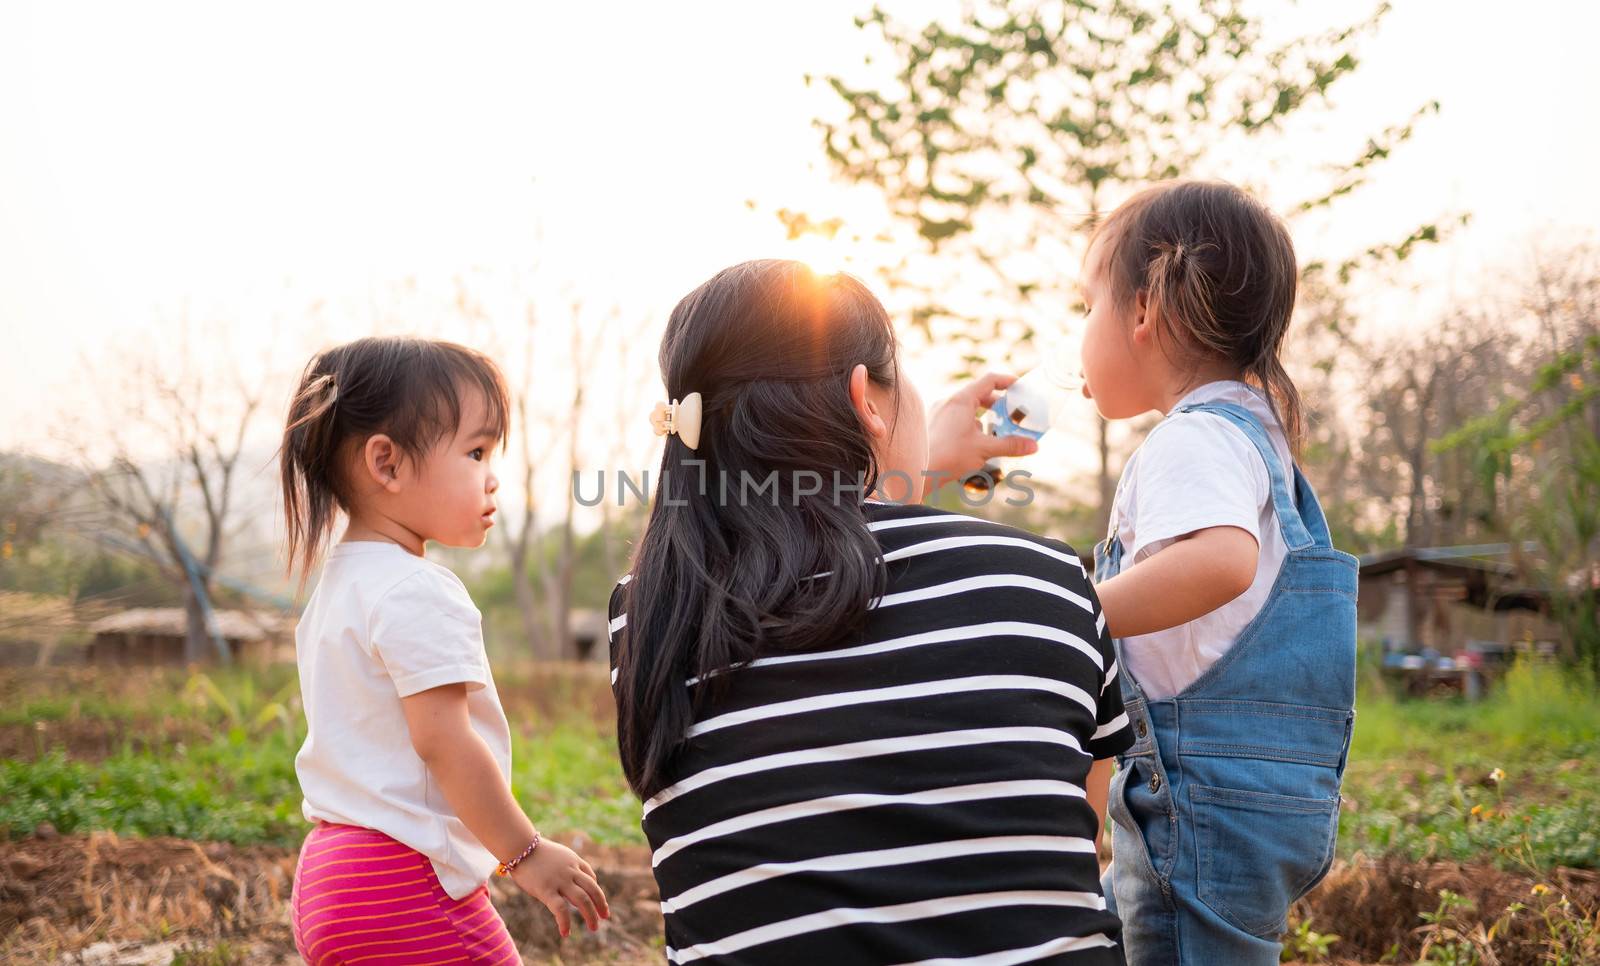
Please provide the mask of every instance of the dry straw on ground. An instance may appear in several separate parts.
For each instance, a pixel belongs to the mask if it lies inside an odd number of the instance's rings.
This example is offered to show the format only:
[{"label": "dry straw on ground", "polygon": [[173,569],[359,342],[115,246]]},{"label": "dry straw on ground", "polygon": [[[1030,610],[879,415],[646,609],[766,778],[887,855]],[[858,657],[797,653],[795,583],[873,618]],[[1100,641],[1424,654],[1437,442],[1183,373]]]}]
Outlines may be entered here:
[{"label": "dry straw on ground", "polygon": [[[266,846],[244,847],[170,839],[124,839],[105,832],[83,837],[59,837],[42,828],[44,835],[0,844],[0,961],[18,964],[176,962],[214,965],[297,963],[289,925],[288,904],[295,857],[292,851]],[[528,963],[660,963],[659,915],[654,882],[642,851],[609,849],[585,846],[612,901],[613,919],[592,936],[577,926],[568,940],[560,942],[547,910],[499,881],[492,884],[495,901]]]}]

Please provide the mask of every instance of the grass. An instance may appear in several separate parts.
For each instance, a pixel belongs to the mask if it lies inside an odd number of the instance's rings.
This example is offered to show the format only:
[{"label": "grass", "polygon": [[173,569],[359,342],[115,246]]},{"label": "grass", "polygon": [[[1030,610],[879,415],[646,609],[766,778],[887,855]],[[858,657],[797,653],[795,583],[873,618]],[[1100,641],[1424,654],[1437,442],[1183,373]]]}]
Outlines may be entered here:
[{"label": "grass", "polygon": [[[234,669],[194,675],[174,671],[138,670],[123,674],[5,672],[0,692],[7,700],[0,727],[27,733],[16,742],[33,754],[0,760],[0,837],[24,837],[46,822],[63,834],[105,829],[124,834],[295,846],[306,832],[292,760],[305,736],[292,667],[263,670]],[[603,668],[581,668],[502,674],[497,681],[513,725],[513,786],[521,803],[543,830],[564,837],[580,834],[604,845],[640,843],[639,804],[628,791],[615,758],[613,733],[595,709],[609,706],[609,690],[596,701],[595,688],[605,689]],[[121,732],[120,742],[104,756],[79,754],[75,735],[104,732],[107,721]],[[187,740],[164,742],[151,733],[189,736]]]},{"label": "grass", "polygon": [[644,844],[639,824],[642,807],[627,786],[616,758],[614,734],[602,728],[568,724],[536,730],[513,744],[513,787],[523,808],[541,827],[577,831],[602,844]]},{"label": "grass", "polygon": [[[24,836],[46,821],[65,834],[105,828],[124,834],[293,845],[305,834],[292,759],[305,733],[291,667],[261,670],[233,669],[193,677],[182,671],[60,672],[11,671],[0,674],[0,734],[9,728],[30,754],[0,760],[0,835]],[[1346,781],[1340,852],[1478,861],[1534,871],[1560,866],[1600,869],[1600,694],[1591,683],[1548,667],[1518,666],[1484,702],[1396,699],[1375,685],[1364,688]],[[513,788],[535,822],[551,833],[610,845],[641,844],[638,802],[629,792],[617,765],[609,691],[601,668],[542,665],[496,675],[513,729]],[[73,735],[113,722],[120,741],[104,755],[78,754]]]},{"label": "grass", "polygon": [[1398,700],[1377,689],[1367,689],[1358,705],[1357,727],[1344,789],[1347,801],[1340,832],[1341,852],[1396,853],[1410,857],[1490,861],[1503,867],[1533,871],[1558,866],[1600,869],[1600,699],[1591,683],[1550,666],[1517,665],[1486,701]]},{"label": "grass", "polygon": [[283,739],[237,742],[227,736],[195,749],[176,749],[168,756],[124,752],[94,764],[71,760],[58,748],[35,762],[10,760],[0,763],[0,830],[12,837],[28,834],[45,822],[65,834],[105,829],[123,834],[178,837],[206,841],[263,842],[296,845],[305,831],[299,820],[299,796],[292,765],[294,749]]},{"label": "grass", "polygon": [[[1594,962],[1600,953],[1600,931],[1592,909],[1559,893],[1559,866],[1600,869],[1600,695],[1591,682],[1546,667],[1520,666],[1485,701],[1407,700],[1390,696],[1375,678],[1362,688],[1340,832],[1340,853],[1471,862],[1451,887],[1471,891],[1489,877],[1523,883],[1510,907],[1481,899],[1483,909],[1437,885],[1423,892],[1428,905],[1382,932],[1380,949],[1360,929],[1371,903],[1414,898],[1415,882],[1384,899],[1354,897],[1350,909],[1322,907],[1291,923],[1286,954],[1312,964],[1364,953],[1395,962],[1404,943],[1408,961],[1451,963]],[[125,835],[296,847],[306,831],[292,762],[305,730],[292,666],[190,673],[180,670],[0,669],[0,838],[29,836],[45,822],[67,835],[105,829]],[[513,786],[524,807],[544,831],[568,839],[579,833],[599,845],[641,845],[638,802],[628,791],[616,761],[613,710],[603,667],[538,665],[497,671],[498,687],[513,728]],[[172,961],[217,966],[242,961],[240,949],[214,942],[182,947]],[[1363,890],[1382,878],[1353,864],[1342,873]],[[1486,872],[1478,862],[1501,866],[1506,873]]]},{"label": "grass", "polygon": [[65,694],[54,694],[36,698],[0,709],[0,725],[34,724],[41,721],[48,722],[87,718],[114,720],[124,720],[154,713],[169,696],[157,695],[145,700],[115,700],[93,695]]}]

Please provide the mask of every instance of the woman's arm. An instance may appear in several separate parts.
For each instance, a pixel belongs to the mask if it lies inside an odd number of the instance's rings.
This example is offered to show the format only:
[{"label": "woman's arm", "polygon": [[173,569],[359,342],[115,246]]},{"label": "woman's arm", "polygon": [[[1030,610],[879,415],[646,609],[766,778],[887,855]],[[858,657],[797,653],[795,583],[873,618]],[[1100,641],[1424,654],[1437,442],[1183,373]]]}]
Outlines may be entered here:
[{"label": "woman's arm", "polygon": [[1151,633],[1179,626],[1213,611],[1244,593],[1254,581],[1260,551],[1255,538],[1248,532],[1235,526],[1219,526],[1192,532],[1095,587],[1112,637],[1121,638]]},{"label": "woman's arm", "polygon": [[[533,841],[535,828],[517,803],[490,749],[470,724],[465,683],[440,686],[401,699],[413,747],[457,815],[486,848],[503,861],[510,861]],[[564,938],[571,931],[567,903],[577,906],[591,931],[598,927],[598,919],[610,917],[606,900],[590,866],[575,853],[556,842],[543,840],[533,854],[513,870],[512,878],[551,911]]]}]

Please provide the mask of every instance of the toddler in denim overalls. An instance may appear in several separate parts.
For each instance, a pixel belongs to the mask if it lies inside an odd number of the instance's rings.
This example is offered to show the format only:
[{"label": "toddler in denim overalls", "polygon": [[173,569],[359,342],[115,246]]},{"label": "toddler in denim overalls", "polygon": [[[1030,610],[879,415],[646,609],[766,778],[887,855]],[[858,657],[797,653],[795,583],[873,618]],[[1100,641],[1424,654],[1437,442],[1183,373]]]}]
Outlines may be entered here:
[{"label": "toddler in denim overalls", "polygon": [[1086,259],[1082,287],[1089,314],[1084,350],[1085,389],[1106,419],[1127,418],[1155,409],[1167,413],[1123,472],[1107,538],[1096,551],[1097,589],[1122,665],[1121,688],[1137,743],[1119,758],[1107,801],[1114,859],[1103,884],[1109,906],[1121,917],[1129,963],[1222,966],[1277,963],[1289,905],[1324,877],[1334,855],[1342,777],[1354,718],[1356,560],[1332,548],[1322,508],[1289,454],[1300,420],[1298,395],[1278,359],[1294,301],[1296,271],[1292,246],[1280,222],[1246,194],[1225,184],[1182,182],[1159,185],[1131,199],[1099,227]]}]

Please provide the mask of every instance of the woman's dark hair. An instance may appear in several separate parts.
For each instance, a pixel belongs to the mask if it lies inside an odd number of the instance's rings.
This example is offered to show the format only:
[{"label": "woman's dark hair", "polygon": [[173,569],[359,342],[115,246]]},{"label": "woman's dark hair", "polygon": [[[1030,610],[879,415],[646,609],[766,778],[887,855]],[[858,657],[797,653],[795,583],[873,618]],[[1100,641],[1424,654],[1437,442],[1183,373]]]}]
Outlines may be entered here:
[{"label": "woman's dark hair", "polygon": [[489,358],[474,350],[448,342],[412,338],[374,337],[360,339],[317,354],[305,369],[291,402],[279,456],[290,572],[299,566],[303,585],[335,523],[336,511],[350,511],[352,493],[347,473],[356,449],[374,434],[387,434],[404,457],[420,460],[434,443],[455,432],[462,417],[463,393],[478,391],[484,396],[491,428],[503,443],[509,428],[510,403],[502,374]]},{"label": "woman's dark hair", "polygon": [[[866,527],[861,498],[876,485],[878,473],[870,440],[847,395],[852,367],[864,363],[873,384],[896,389],[896,340],[886,311],[861,282],[847,275],[817,275],[801,262],[761,259],[726,268],[684,298],[671,314],[658,358],[670,399],[701,392],[703,412],[699,449],[691,452],[678,436],[667,435],[651,514],[624,591],[628,621],[617,637],[619,745],[622,768],[633,790],[644,799],[661,790],[695,713],[728,682],[724,672],[763,655],[806,650],[859,628],[884,583],[877,544]],[[840,499],[842,485],[865,489]]]},{"label": "woman's dark hair", "polygon": [[1294,452],[1298,452],[1303,434],[1303,413],[1298,391],[1279,358],[1295,304],[1298,270],[1292,240],[1281,221],[1242,189],[1222,182],[1176,181],[1147,188],[1116,209],[1095,231],[1101,264],[1116,302],[1127,306],[1141,290],[1160,333],[1192,356],[1224,359],[1268,394]]}]

